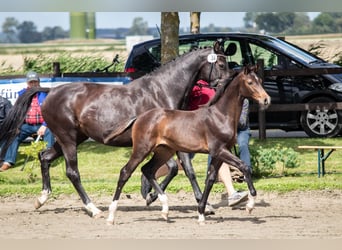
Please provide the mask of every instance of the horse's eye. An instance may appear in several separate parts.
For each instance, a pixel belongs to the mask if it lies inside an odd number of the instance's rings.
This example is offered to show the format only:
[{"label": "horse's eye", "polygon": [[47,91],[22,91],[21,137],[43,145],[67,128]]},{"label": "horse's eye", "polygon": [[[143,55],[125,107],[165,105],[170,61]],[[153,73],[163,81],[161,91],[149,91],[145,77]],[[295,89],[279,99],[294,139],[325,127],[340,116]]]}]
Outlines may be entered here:
[{"label": "horse's eye", "polygon": [[221,69],[225,69],[226,64],[224,63],[218,63],[218,64],[220,68]]}]

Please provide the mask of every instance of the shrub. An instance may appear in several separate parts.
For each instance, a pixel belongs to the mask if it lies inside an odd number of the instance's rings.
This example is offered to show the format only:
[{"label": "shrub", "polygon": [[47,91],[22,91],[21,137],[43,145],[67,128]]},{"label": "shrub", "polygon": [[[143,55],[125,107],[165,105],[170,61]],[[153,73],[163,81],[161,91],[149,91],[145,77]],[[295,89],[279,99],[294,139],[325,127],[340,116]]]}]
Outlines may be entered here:
[{"label": "shrub", "polygon": [[270,148],[264,148],[260,146],[256,149],[250,148],[251,157],[253,168],[253,175],[259,177],[264,176],[268,176],[278,174],[282,176],[286,174],[286,168],[294,168],[299,166],[298,153],[291,148],[282,147],[278,144],[274,147]]},{"label": "shrub", "polygon": [[[81,56],[74,56],[70,53],[65,52],[54,56],[49,56],[45,54],[39,54],[38,56],[30,57],[24,57],[24,72],[32,70],[37,72],[46,73],[53,71],[53,62],[60,62],[60,68],[62,72],[93,72],[98,69],[102,69],[109,65],[112,62],[109,62],[100,56],[96,57],[97,56],[89,56],[85,55]],[[123,71],[124,65],[122,63],[115,65],[115,69],[112,68],[109,70],[118,72]]]}]

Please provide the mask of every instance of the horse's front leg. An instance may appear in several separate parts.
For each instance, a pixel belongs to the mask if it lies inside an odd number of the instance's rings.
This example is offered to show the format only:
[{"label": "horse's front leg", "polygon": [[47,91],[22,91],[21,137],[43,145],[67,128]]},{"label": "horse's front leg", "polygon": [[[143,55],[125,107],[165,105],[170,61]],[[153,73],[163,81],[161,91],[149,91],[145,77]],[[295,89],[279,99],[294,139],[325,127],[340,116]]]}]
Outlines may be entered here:
[{"label": "horse's front leg", "polygon": [[204,191],[201,199],[198,205],[198,210],[199,216],[198,221],[202,226],[205,222],[205,209],[210,192],[214,184],[217,177],[218,171],[222,163],[223,162],[213,157],[211,161],[208,173],[206,178]]},{"label": "horse's front leg", "polygon": [[[180,160],[184,171],[191,184],[197,203],[202,199],[202,193],[199,186],[197,181],[196,176],[192,163],[191,164],[190,154],[182,152],[177,152],[177,155]],[[214,209],[207,201],[206,208],[207,213],[212,214],[216,213]]]},{"label": "horse's front leg", "polygon": [[198,202],[200,201],[202,197],[202,193],[199,187],[193,167],[190,159],[190,155],[188,153],[178,152],[177,151],[177,155],[180,160],[184,171],[191,184],[195,197],[196,201]]}]

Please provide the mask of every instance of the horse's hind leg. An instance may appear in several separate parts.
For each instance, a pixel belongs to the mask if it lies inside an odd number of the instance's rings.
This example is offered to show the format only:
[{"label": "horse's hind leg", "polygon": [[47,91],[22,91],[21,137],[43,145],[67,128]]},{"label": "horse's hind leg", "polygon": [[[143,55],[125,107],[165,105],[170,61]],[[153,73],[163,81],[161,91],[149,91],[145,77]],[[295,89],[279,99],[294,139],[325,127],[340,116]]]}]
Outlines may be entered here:
[{"label": "horse's hind leg", "polygon": [[51,186],[50,176],[49,169],[52,162],[60,156],[62,155],[62,153],[60,145],[56,142],[51,148],[43,150],[44,151],[39,152],[38,157],[41,165],[42,185],[42,189],[41,196],[36,199],[35,204],[35,208],[37,209],[44,205],[45,202],[47,201],[48,197],[52,191]]},{"label": "horse's hind leg", "polygon": [[143,173],[154,189],[158,194],[158,197],[162,204],[162,217],[167,221],[169,208],[168,207],[168,201],[167,197],[164,192],[164,191],[155,178],[155,174],[159,167],[163,165],[168,159],[170,159],[175,152],[167,147],[165,146],[159,146],[154,152],[154,154],[150,161],[145,164],[141,169]]},{"label": "horse's hind leg", "polygon": [[[158,198],[158,194],[157,192],[149,193],[151,191],[152,187],[150,183],[145,176],[146,175],[142,175],[141,178],[142,184],[141,189],[143,197],[146,199],[146,205],[148,206],[152,203]],[[176,161],[172,158],[171,159],[167,161],[166,165],[167,165],[169,169],[169,173],[168,174],[160,184],[161,189],[164,191],[172,180],[178,173],[178,165]]]}]

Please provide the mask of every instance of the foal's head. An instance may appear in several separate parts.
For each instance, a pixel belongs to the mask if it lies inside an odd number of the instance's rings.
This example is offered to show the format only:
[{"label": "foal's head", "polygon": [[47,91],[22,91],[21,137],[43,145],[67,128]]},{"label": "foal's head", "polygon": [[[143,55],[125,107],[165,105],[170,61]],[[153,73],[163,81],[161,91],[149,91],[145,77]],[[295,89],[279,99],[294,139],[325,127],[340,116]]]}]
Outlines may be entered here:
[{"label": "foal's head", "polygon": [[257,66],[245,66],[242,71],[237,77],[239,78],[239,90],[240,94],[244,97],[253,99],[253,100],[257,101],[261,109],[265,109],[270,105],[271,99],[269,95],[267,94],[262,85],[262,80],[257,74]]}]

